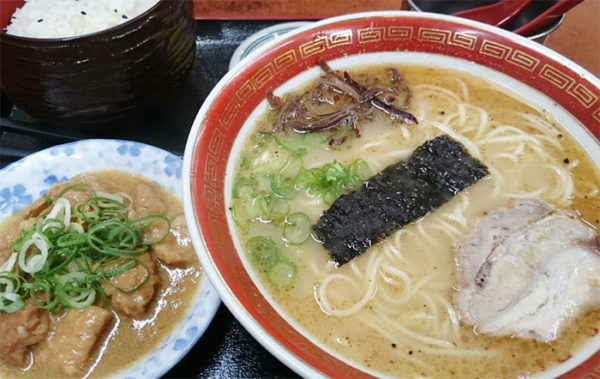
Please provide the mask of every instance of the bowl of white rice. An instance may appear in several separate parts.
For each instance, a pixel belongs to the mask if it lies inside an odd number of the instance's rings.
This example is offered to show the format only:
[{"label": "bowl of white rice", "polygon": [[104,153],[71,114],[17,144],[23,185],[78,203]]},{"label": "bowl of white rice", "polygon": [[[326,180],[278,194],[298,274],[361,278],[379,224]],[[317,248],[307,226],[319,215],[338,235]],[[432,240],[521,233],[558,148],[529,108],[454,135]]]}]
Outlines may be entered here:
[{"label": "bowl of white rice", "polygon": [[159,96],[178,84],[187,73],[194,59],[196,34],[192,0],[1,0],[0,5],[0,83],[2,92],[17,106],[35,118],[49,123],[65,125],[88,125],[109,124],[132,114],[141,107],[158,100]]}]

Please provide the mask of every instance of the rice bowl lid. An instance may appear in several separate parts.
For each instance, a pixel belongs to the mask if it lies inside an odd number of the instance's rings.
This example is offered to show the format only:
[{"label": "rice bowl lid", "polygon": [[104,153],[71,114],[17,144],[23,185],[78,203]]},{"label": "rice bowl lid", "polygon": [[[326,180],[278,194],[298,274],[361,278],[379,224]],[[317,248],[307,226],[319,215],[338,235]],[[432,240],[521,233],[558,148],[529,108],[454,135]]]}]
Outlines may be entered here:
[{"label": "rice bowl lid", "polygon": [[[266,90],[275,88],[315,65],[319,56],[329,61],[374,52],[414,52],[457,58],[465,61],[463,69],[473,62],[506,75],[544,94],[586,127],[575,138],[587,140],[588,151],[596,154],[596,162],[600,167],[600,148],[597,141],[600,137],[600,80],[579,66],[553,51],[512,33],[480,23],[444,15],[395,11],[348,15],[321,21],[296,30],[245,58],[221,80],[206,99],[195,120],[187,142],[184,159],[184,198],[186,217],[195,248],[205,252],[200,255],[203,266],[226,305],[238,319],[267,349],[291,368],[303,376],[362,377],[370,374],[359,370],[298,331],[266,300],[246,272],[228,231],[226,216],[224,187],[227,163],[237,135],[249,114],[264,100]],[[559,366],[563,372],[573,369],[567,376],[578,377],[600,368],[599,337],[592,342],[573,358]],[[558,372],[552,371],[545,374],[555,376]]]}]

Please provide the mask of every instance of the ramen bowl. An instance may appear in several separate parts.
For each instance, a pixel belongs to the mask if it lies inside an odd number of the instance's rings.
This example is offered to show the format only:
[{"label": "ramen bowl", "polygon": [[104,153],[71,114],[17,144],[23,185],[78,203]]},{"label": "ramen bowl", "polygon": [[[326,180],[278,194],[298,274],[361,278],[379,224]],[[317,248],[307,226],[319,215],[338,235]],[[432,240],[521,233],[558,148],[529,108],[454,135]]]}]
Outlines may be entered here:
[{"label": "ramen bowl", "polygon": [[[160,0],[147,11],[116,26],[96,32],[64,38],[31,38],[7,34],[4,30],[0,34],[0,83],[3,94],[29,115],[49,123],[74,126],[105,125],[130,115],[141,107],[157,101],[164,92],[174,87],[185,77],[194,60],[196,35],[192,0]],[[5,28],[10,21],[9,16],[25,2],[19,0],[3,1],[0,5],[2,14],[0,27]]]},{"label": "ramen bowl", "polygon": [[[341,16],[302,27],[241,61],[218,84],[207,98],[194,121],[186,147],[183,166],[184,188],[184,208],[194,244],[200,255],[203,266],[225,304],[254,337],[279,359],[302,376],[355,377],[398,375],[398,372],[351,357],[343,335],[334,341],[313,332],[320,322],[309,316],[303,321],[302,316],[292,315],[285,306],[275,300],[276,295],[255,270],[239,237],[231,211],[233,182],[241,153],[249,150],[243,145],[250,129],[268,108],[265,93],[272,88],[277,97],[319,77],[318,58],[324,58],[333,69],[342,71],[371,64],[426,66],[454,71],[488,81],[519,96],[553,117],[588,154],[592,166],[600,167],[600,81],[576,64],[544,47],[518,35],[483,24],[443,15],[411,12],[376,12]],[[542,376],[553,377],[565,374],[570,377],[579,377],[598,369],[600,338],[596,335],[588,338],[572,355],[539,369]],[[398,351],[398,359],[412,359],[422,351]],[[399,326],[409,342],[417,333],[408,325]],[[450,372],[425,370],[417,375],[450,376]],[[392,340],[386,340],[389,350],[399,346]],[[439,347],[443,344],[435,338],[425,340]],[[315,267],[329,265],[325,256]],[[354,329],[367,328],[364,323],[356,322]],[[296,306],[300,313],[306,308],[303,303]],[[316,299],[320,288],[317,284],[313,288]],[[345,322],[341,315],[332,324]],[[370,153],[364,152],[361,158],[368,160]],[[309,290],[308,299],[313,299],[313,292]],[[561,132],[551,138],[563,138]],[[442,365],[449,360],[438,358]],[[455,265],[451,258],[446,265]],[[483,346],[477,354],[486,352]]]}]

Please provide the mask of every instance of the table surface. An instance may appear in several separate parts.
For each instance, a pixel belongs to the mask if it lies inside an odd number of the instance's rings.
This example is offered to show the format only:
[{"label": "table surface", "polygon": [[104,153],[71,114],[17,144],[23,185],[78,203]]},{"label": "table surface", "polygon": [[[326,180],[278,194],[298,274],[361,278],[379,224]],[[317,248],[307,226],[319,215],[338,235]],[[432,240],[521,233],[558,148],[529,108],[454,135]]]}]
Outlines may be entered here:
[{"label": "table surface", "polygon": [[553,33],[547,39],[545,45],[554,50],[569,58],[598,77],[600,77],[600,0],[586,0],[573,8],[567,15],[562,25]]},{"label": "table surface", "polygon": [[[46,126],[32,119],[12,106],[3,95],[0,122],[0,168],[25,154],[70,140],[84,138],[115,138],[135,140],[156,145],[180,155],[183,151],[191,123],[203,101],[213,87],[226,72],[232,52],[246,37],[261,29],[277,23],[277,20],[198,20],[197,25],[197,49],[195,62],[190,74],[178,88],[165,95],[159,107],[145,109],[143,114],[106,130],[79,130],[52,128],[52,133],[48,133]],[[253,339],[225,307],[221,305],[210,327],[184,359],[164,376],[176,378],[237,377],[292,377],[297,376],[275,358]],[[562,25],[546,40],[546,45],[571,59],[595,75],[600,75],[600,0],[586,0],[571,11]]]}]

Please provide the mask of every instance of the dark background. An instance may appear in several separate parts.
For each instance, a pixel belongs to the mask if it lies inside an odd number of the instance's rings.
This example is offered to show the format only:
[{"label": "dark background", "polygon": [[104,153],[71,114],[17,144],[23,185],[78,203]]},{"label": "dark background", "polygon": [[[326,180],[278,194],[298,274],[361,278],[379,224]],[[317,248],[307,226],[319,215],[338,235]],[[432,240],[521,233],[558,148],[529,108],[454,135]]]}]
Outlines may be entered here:
[{"label": "dark background", "polygon": [[[210,91],[228,70],[229,60],[237,46],[247,37],[263,28],[273,25],[278,21],[213,21],[203,20],[197,22],[196,56],[193,67],[185,81],[179,87],[165,94],[159,103],[141,110],[140,114],[113,125],[86,129],[64,128],[45,124],[33,119],[12,105],[5,96],[1,96],[0,141],[0,168],[26,155],[53,145],[84,138],[116,138],[143,142],[160,147],[182,156],[189,131],[197,112]],[[293,377],[297,376],[258,344],[222,304],[206,332],[181,362],[164,376],[171,378],[214,378]]]}]

